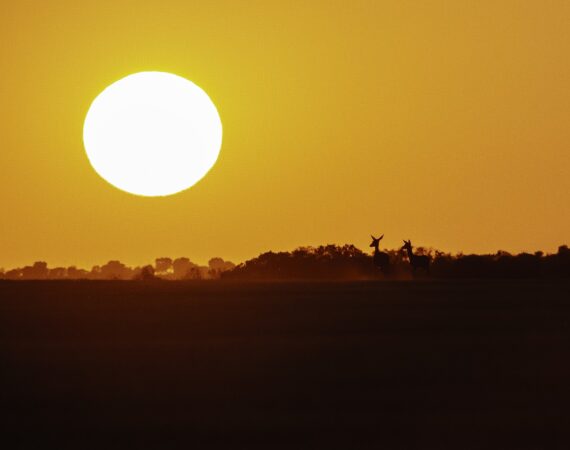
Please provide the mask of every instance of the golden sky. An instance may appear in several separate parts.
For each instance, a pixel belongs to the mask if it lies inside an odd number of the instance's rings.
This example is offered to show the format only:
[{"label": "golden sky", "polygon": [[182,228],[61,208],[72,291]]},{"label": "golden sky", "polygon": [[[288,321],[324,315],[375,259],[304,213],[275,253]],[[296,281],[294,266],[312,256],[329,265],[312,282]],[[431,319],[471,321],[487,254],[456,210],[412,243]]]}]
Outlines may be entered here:
[{"label": "golden sky", "polygon": [[[555,250],[559,244],[570,243],[570,3],[566,0],[329,1],[142,0],[53,1],[21,0],[0,3],[0,266],[8,268],[44,259],[52,265],[92,266],[115,258],[131,265],[150,262],[157,256],[187,256],[198,263],[216,255],[238,262],[267,250],[288,250],[300,245],[350,242],[368,250],[369,233],[385,233],[385,247],[400,246],[402,239],[448,251]],[[179,195],[163,198],[142,198],[117,190],[100,178],[89,165],[82,143],[83,120],[92,100],[109,84],[129,74],[149,70],[173,72],[199,84],[215,102],[224,124],[224,141],[218,163],[200,183]]]}]

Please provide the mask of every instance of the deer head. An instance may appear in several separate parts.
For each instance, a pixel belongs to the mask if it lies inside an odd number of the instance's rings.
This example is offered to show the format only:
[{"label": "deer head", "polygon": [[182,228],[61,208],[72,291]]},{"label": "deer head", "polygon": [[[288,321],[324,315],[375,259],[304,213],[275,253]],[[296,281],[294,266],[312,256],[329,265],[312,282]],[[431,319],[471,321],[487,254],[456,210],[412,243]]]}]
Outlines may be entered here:
[{"label": "deer head", "polygon": [[407,250],[411,252],[412,250],[412,245],[411,240],[405,241],[407,240],[403,240],[404,244],[401,249],[402,250]]},{"label": "deer head", "polygon": [[385,235],[382,235],[378,238],[376,238],[372,235],[371,234],[372,242],[370,245],[370,247],[378,247],[380,240],[382,240],[384,236]]}]

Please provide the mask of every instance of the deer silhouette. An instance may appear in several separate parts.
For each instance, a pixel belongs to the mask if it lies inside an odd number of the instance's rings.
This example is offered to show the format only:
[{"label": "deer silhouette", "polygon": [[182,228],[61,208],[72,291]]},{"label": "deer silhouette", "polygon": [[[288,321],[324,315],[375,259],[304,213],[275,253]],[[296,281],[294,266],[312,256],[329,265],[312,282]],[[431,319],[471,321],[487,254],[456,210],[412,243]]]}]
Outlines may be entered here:
[{"label": "deer silhouette", "polygon": [[374,247],[373,264],[378,268],[385,274],[389,271],[390,262],[388,253],[382,252],[378,248],[380,240],[383,240],[384,235],[382,235],[378,238],[376,238],[371,234],[372,240],[372,244],[371,242],[370,247]]},{"label": "deer silhouette", "polygon": [[431,258],[426,255],[416,255],[413,253],[411,240],[404,240],[404,245],[400,250],[406,250],[408,255],[409,261],[413,269],[414,274],[417,268],[423,268],[429,276],[430,270],[430,262]]}]

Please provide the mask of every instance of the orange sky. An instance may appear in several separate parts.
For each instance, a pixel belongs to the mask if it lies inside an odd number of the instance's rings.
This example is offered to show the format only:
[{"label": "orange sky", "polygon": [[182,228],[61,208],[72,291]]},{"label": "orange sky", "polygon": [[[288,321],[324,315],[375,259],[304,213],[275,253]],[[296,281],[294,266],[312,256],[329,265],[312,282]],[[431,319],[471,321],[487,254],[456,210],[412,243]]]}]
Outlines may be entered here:
[{"label": "orange sky", "polygon": [[[24,0],[0,3],[0,206],[0,266],[8,268],[43,259],[53,265],[89,266],[117,258],[129,264],[147,263],[159,256],[187,256],[198,263],[218,255],[238,262],[267,250],[286,250],[301,245],[349,242],[368,249],[369,233],[385,233],[386,247],[401,245],[401,238],[449,251],[554,250],[559,244],[570,243],[570,57],[570,2],[565,0],[517,1],[280,1],[139,1],[99,0],[95,2]],[[89,165],[82,144],[83,119],[92,100],[107,85],[129,74],[146,70],[170,71],[201,85],[215,102],[224,124],[224,142],[218,163],[202,181],[188,191],[168,198],[144,198],[123,193],[102,180]]]}]

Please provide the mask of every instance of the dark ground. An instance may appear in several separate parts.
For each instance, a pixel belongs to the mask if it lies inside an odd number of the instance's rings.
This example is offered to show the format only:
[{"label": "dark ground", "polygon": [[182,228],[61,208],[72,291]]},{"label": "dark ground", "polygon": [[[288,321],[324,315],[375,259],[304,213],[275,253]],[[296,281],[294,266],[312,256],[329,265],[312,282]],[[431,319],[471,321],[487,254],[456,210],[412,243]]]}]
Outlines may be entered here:
[{"label": "dark ground", "polygon": [[0,282],[0,338],[2,442],[14,442],[2,448],[151,449],[193,448],[247,449],[341,449],[570,449],[570,282],[493,281],[302,283],[76,282],[42,282]]}]

